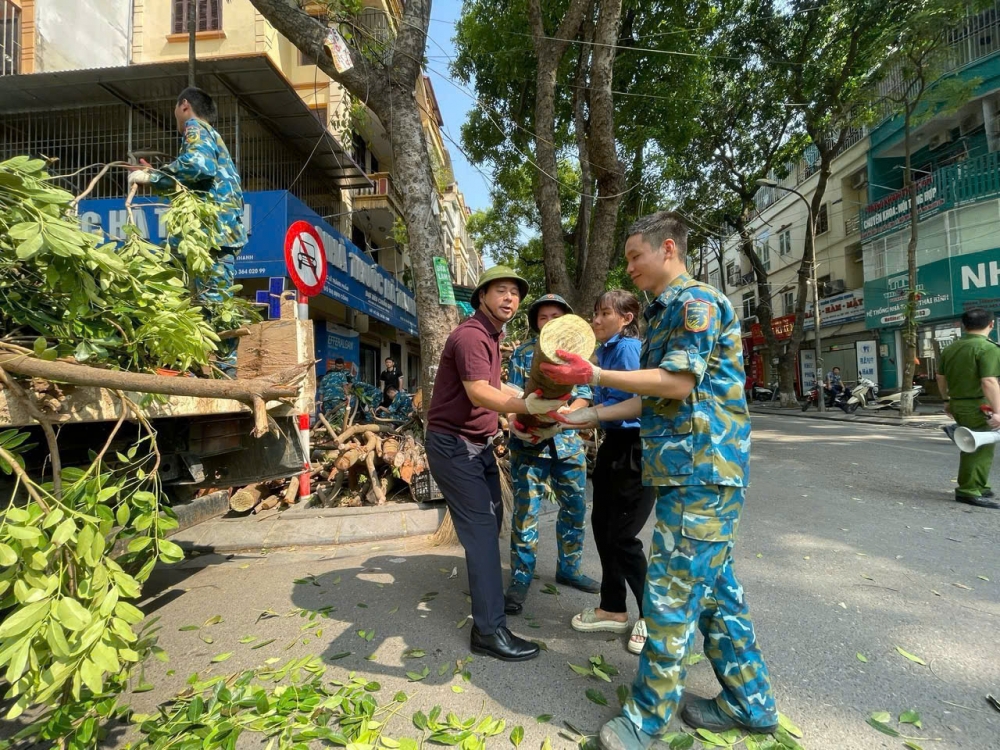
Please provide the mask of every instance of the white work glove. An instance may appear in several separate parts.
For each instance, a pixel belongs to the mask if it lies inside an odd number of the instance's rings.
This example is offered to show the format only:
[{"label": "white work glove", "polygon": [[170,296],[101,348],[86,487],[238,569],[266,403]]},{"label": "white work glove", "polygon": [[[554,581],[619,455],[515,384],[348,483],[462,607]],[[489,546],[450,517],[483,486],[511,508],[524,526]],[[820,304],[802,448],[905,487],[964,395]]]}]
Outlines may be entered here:
[{"label": "white work glove", "polygon": [[128,179],[128,183],[130,186],[135,185],[145,185],[151,183],[152,174],[147,170],[137,170],[130,173]]},{"label": "white work glove", "polygon": [[567,412],[558,412],[555,416],[556,420],[562,424],[564,430],[583,429],[590,427],[597,426],[599,422],[597,407],[593,406],[579,409]]},{"label": "white work glove", "polygon": [[541,397],[541,391],[540,390],[530,394],[524,399],[526,408],[529,414],[536,415],[546,415],[557,410],[565,405],[571,394],[561,399],[546,399]]},{"label": "white work glove", "polygon": [[510,425],[511,434],[524,442],[534,445],[550,439],[562,431],[562,427],[559,423],[545,427],[541,427],[525,428],[521,423],[514,421]]}]

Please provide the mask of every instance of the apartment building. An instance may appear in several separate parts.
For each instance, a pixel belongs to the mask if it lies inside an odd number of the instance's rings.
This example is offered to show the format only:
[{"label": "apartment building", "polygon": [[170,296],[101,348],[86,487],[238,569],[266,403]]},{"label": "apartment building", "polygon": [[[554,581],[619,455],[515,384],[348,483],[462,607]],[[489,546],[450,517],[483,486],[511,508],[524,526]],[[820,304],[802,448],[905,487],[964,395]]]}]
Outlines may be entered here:
[{"label": "apartment building", "polygon": [[[263,298],[286,283],[282,256],[284,231],[294,219],[307,219],[330,240],[328,280],[322,294],[310,299],[310,314],[315,320],[320,375],[328,362],[339,355],[354,363],[361,378],[374,383],[386,356],[399,361],[407,386],[417,388],[420,368],[414,297],[402,223],[402,202],[393,182],[392,143],[379,120],[318,69],[313,60],[275,31],[247,0],[190,0],[196,7],[196,81],[216,98],[220,111],[218,128],[230,147],[244,181],[250,242],[238,261],[238,275],[246,293]],[[167,161],[178,149],[172,121],[173,98],[187,82],[189,0],[84,0],[96,21],[112,31],[82,42],[86,27],[46,37],[49,19],[80,5],[74,0],[0,0],[2,51],[7,80],[0,80],[0,125],[5,153],[33,152],[59,156],[56,170],[66,172],[139,153]],[[403,13],[399,0],[365,0],[363,10],[348,22],[355,27],[351,37],[371,55],[388,51]],[[119,222],[126,190],[122,176],[110,176],[82,207],[96,226],[106,228]],[[442,122],[429,80],[420,80],[416,94],[425,114],[425,136],[434,164],[451,164],[439,132]],[[158,239],[159,224],[151,207],[142,213],[151,238]],[[453,267],[474,265],[465,260],[457,264],[453,237],[441,249]],[[75,62],[69,52],[86,50],[87,60]],[[439,206],[442,202],[453,178],[440,186]],[[51,73],[96,65],[69,75]],[[84,184],[91,174],[86,168],[76,179]]]},{"label": "apartment building", "polygon": [[[838,365],[845,380],[855,380],[859,374],[859,362],[871,355],[873,335],[865,329],[861,237],[858,224],[858,211],[865,202],[867,133],[853,131],[841,153],[836,157],[821,208],[815,220],[816,275],[819,288],[823,374]],[[802,199],[782,187],[796,190],[811,202],[818,181],[816,152],[811,148],[797,164],[788,165],[786,177],[775,187],[761,187],[757,199],[757,214],[750,224],[755,249],[767,273],[772,309],[772,327],[780,345],[791,336],[797,292],[797,276],[809,230],[810,209]],[[739,314],[743,328],[744,354],[749,377],[763,385],[777,379],[776,358],[782,352],[767,352],[765,338],[756,314],[760,300],[756,277],[749,261],[740,250],[739,236],[732,234],[724,241],[723,268],[714,260],[708,264],[708,281],[725,292]],[[806,305],[805,338],[799,353],[796,382],[798,393],[810,390],[814,382],[816,362],[812,291]]]},{"label": "apartment building", "polygon": [[[966,307],[985,307],[1000,315],[1000,71],[1000,3],[982,12],[971,16],[951,32],[945,75],[978,82],[973,98],[951,115],[935,117],[912,131],[912,165],[918,193],[917,285],[920,296],[917,309],[918,329],[917,380],[936,393],[935,377],[941,350],[961,335],[960,316]],[[902,117],[889,117],[873,129],[867,161],[869,201],[858,215],[862,233],[867,328],[878,337],[878,368],[882,387],[897,388],[902,377],[902,351],[901,332],[908,293],[907,249],[910,233],[908,193],[902,189],[904,161]],[[900,85],[894,76],[885,83],[886,89]]]}]

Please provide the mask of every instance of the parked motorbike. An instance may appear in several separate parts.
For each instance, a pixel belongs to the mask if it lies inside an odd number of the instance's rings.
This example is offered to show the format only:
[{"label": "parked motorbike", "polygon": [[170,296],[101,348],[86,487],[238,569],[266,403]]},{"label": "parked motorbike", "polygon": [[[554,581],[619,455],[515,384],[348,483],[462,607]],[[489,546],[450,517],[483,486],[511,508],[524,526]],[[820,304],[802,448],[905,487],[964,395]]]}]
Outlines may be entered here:
[{"label": "parked motorbike", "polygon": [[778,396],[778,386],[776,382],[772,387],[767,387],[756,384],[753,385],[751,397],[754,401],[761,402],[771,402]]},{"label": "parked motorbike", "polygon": [[[847,391],[843,389],[837,392],[824,385],[823,387],[824,393],[825,405],[827,409],[836,407],[846,410]],[[810,406],[818,406],[819,391],[818,386],[814,386],[812,390],[806,394],[806,399],[802,406],[803,413],[808,410]]]},{"label": "parked motorbike", "polygon": [[[882,409],[886,408],[899,409],[902,396],[902,391],[877,398],[875,403],[867,408],[876,409]],[[915,385],[911,391],[913,395],[913,403],[914,409],[918,404],[918,397],[924,393],[924,387],[920,385]]]},{"label": "parked motorbike", "polygon": [[870,404],[874,403],[878,397],[878,385],[869,379],[865,378],[861,378],[852,389],[849,396],[846,400],[843,408],[846,413],[851,414],[855,413],[859,407],[866,408]]}]

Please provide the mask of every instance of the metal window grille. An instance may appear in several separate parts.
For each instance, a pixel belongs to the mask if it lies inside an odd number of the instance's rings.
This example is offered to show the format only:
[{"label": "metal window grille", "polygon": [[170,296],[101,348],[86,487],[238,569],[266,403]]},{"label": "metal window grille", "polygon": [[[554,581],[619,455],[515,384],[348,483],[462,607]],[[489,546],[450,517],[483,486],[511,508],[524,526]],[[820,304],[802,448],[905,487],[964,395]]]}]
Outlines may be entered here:
[{"label": "metal window grille", "polygon": [[0,0],[0,75],[12,75],[20,73],[21,65],[21,9],[10,0]]},{"label": "metal window grille", "polygon": [[217,31],[222,29],[221,16],[221,0],[173,0],[173,6],[172,29],[173,33],[188,33],[188,22],[189,4],[192,2],[196,3],[196,31]]},{"label": "metal window grille", "polygon": [[829,231],[829,218],[828,203],[823,203],[816,218],[815,234],[820,235]]},{"label": "metal window grille", "polygon": [[[125,160],[130,153],[142,152],[154,166],[165,164],[176,156],[181,142],[173,115],[175,95],[165,91],[159,96],[150,96],[144,104],[110,104],[36,113],[6,115],[0,119],[0,158],[28,154],[54,160],[49,172],[62,177],[61,187],[79,194],[105,163]],[[214,98],[220,112],[215,126],[227,144],[240,172],[244,191],[287,190],[322,215],[337,215],[343,210],[338,191],[330,178],[320,170],[305,165],[306,157],[276,137],[266,119],[250,112],[231,96],[219,96]],[[95,188],[90,197],[123,197],[127,192],[127,173],[123,170],[111,170]]]}]

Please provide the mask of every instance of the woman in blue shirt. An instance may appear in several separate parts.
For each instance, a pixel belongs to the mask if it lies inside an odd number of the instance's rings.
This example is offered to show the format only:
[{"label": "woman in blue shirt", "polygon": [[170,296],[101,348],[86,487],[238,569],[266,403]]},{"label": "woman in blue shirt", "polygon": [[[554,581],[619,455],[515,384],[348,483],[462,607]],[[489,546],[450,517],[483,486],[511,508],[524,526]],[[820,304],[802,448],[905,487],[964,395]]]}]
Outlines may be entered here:
[{"label": "woman in blue shirt", "polygon": [[[641,470],[642,452],[638,419],[600,423],[604,437],[598,451],[593,476],[594,499],[591,524],[603,571],[600,607],[588,609],[572,618],[572,627],[578,631],[628,633],[629,625],[626,591],[631,590],[638,603],[639,617],[632,630],[628,650],[637,654],[641,652],[646,640],[645,624],[642,618],[642,606],[647,567],[647,562],[642,543],[637,537],[648,519],[655,501],[653,490],[643,486]],[[611,290],[600,296],[595,304],[592,326],[600,343],[596,353],[598,365],[603,369],[626,371],[640,370],[639,303],[635,296],[623,290]],[[633,398],[633,394],[597,385],[594,389],[594,404],[607,406]]]}]

